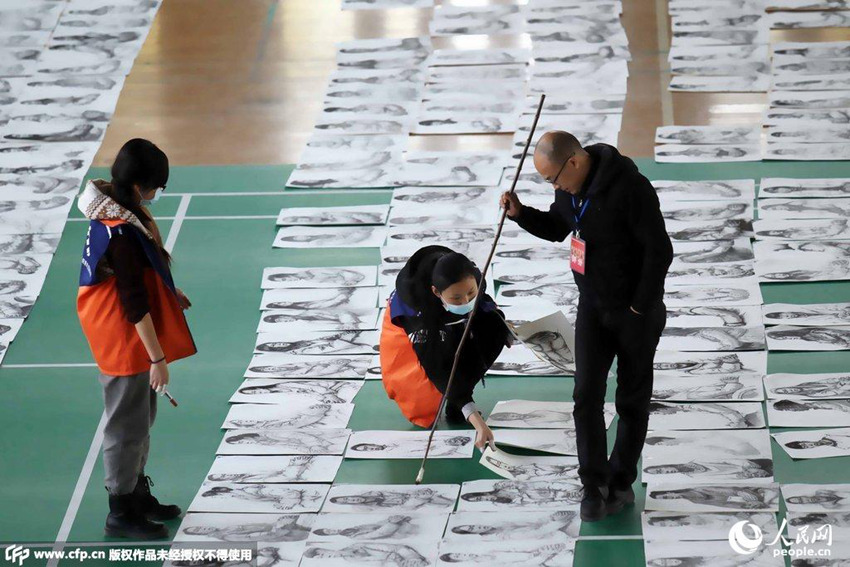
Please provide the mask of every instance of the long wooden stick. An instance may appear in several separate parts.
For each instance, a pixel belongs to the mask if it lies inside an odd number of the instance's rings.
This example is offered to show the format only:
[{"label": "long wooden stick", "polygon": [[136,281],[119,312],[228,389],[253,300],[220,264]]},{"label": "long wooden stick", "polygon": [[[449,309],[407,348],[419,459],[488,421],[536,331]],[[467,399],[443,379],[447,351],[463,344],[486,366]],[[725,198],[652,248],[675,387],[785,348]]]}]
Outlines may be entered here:
[{"label": "long wooden stick", "polygon": [[[473,308],[469,315],[457,349],[454,356],[453,364],[435,419],[431,426],[424,456],[419,471],[415,480],[415,484],[420,485],[424,478],[425,468],[432,444],[433,438],[438,421],[446,405],[447,395],[450,390],[454,380],[463,347],[471,331],[471,324],[478,310],[480,299],[483,294],[484,282],[489,269],[500,237],[502,232],[507,213],[507,208],[503,208],[498,226],[492,246],[481,274],[481,278],[478,283],[478,291]],[[541,94],[537,110],[509,192],[513,194],[520,176],[524,162],[530,147],[545,100],[545,94]]]}]

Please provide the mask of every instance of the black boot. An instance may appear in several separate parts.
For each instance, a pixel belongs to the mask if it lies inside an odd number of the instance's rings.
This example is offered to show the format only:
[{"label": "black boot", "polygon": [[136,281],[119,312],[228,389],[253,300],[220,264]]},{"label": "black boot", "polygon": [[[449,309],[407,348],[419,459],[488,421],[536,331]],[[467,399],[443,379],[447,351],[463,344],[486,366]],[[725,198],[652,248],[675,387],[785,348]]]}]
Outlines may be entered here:
[{"label": "black boot", "polygon": [[136,498],[140,509],[148,520],[157,521],[165,521],[174,519],[180,516],[182,510],[176,505],[162,505],[158,501],[152,494],[150,488],[154,484],[148,475],[140,474],[137,484],[133,493]]},{"label": "black boot", "polygon": [[599,521],[605,518],[607,514],[607,508],[606,504],[607,490],[601,489],[597,487],[585,486],[583,497],[580,507],[580,517],[582,521],[589,522],[594,522]]},{"label": "black boot", "polygon": [[168,538],[168,529],[162,524],[149,521],[140,510],[137,504],[137,497],[132,493],[123,495],[109,495],[109,503],[110,511],[105,524],[105,535],[112,537],[128,538],[134,540],[148,540]]}]

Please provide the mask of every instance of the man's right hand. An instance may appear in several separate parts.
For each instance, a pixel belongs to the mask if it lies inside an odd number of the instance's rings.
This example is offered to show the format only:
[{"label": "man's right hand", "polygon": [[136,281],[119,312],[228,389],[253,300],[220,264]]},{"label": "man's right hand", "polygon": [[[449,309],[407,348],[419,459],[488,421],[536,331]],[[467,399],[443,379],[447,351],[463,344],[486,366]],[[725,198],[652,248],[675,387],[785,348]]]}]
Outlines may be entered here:
[{"label": "man's right hand", "polygon": [[518,197],[515,193],[507,192],[502,194],[500,201],[500,206],[507,210],[507,216],[514,218],[518,217],[523,206]]}]

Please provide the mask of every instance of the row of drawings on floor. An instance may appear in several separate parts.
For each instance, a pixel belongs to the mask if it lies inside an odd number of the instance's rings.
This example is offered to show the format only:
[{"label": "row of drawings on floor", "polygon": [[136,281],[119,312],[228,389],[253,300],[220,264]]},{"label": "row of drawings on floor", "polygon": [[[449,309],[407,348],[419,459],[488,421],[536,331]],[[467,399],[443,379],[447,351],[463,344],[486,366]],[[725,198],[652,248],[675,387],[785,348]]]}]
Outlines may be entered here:
[{"label": "row of drawings on floor", "polygon": [[107,129],[126,75],[146,37],[159,5],[159,0],[48,0],[0,3],[0,175],[0,362],[39,296],[75,196]]},{"label": "row of drawings on floor", "polygon": [[[481,264],[493,237],[498,190],[484,187],[437,186],[395,188],[389,205],[282,209],[275,246],[284,248],[381,246],[381,266],[266,268],[262,281],[261,318],[255,352],[223,427],[227,430],[207,481],[190,509],[181,538],[191,539],[214,528],[217,536],[240,532],[246,520],[258,540],[272,542],[281,519],[240,514],[283,512],[322,512],[316,519],[284,515],[287,529],[301,529],[299,540],[265,548],[277,555],[357,565],[365,552],[372,558],[418,551],[425,563],[454,561],[451,533],[441,543],[419,529],[399,529],[387,508],[402,506],[420,489],[402,486],[330,486],[343,459],[416,459],[424,454],[425,432],[347,430],[363,379],[381,379],[376,355],[382,309],[404,260],[421,245],[439,243],[464,252]],[[828,350],[849,349],[850,304],[763,305],[758,281],[789,280],[781,270],[794,270],[799,280],[850,279],[850,273],[822,272],[823,260],[809,261],[784,247],[762,257],[760,243],[782,243],[781,219],[753,221],[753,180],[654,181],[676,250],[667,285],[668,323],[657,356],[650,428],[641,480],[664,496],[649,499],[646,518],[647,557],[656,561],[685,549],[672,534],[689,527],[706,540],[726,539],[729,518],[750,509],[750,521],[760,525],[777,510],[778,494],[762,405],[766,388],[770,425],[818,428],[843,425],[847,428],[776,433],[777,442],[795,459],[850,455],[847,374],[767,374],[766,350]],[[525,542],[531,534],[563,533],[568,547],[577,532],[576,507],[580,500],[571,402],[504,400],[487,415],[499,445],[540,452],[531,458],[487,451],[480,463],[509,480],[469,482],[462,490],[520,494],[508,503],[493,504],[486,511],[541,505],[523,490],[530,490],[541,500],[565,491],[562,515],[513,513],[508,527],[500,514],[477,514],[476,523],[503,540],[509,526],[521,540],[495,551],[488,542],[470,562],[523,557],[531,564],[545,564],[548,556],[531,554],[542,546]],[[509,225],[496,254],[491,286],[507,320],[520,329],[557,312],[574,317],[577,292],[567,266],[564,246],[544,245]],[[570,330],[554,333],[551,324],[532,350],[519,346],[505,351],[488,374],[495,376],[567,376],[573,373]],[[806,194],[807,187],[841,187],[847,180],[764,179],[758,208],[769,210],[776,194]],[[437,434],[434,458],[471,458],[473,436],[457,431]],[[359,504],[351,517],[338,518],[337,492]],[[827,518],[836,529],[849,530],[847,513]],[[464,497],[449,526],[464,519]],[[360,229],[372,231],[367,242],[351,236]],[[411,202],[431,205],[413,214],[408,210]],[[718,544],[708,548],[720,556],[731,550]],[[459,202],[463,217],[455,219],[449,211]],[[605,423],[612,424],[615,409],[608,404]],[[311,229],[299,239],[288,239],[301,229]],[[845,504],[821,512],[843,511]]]},{"label": "row of drawings on floor", "polygon": [[[540,93],[550,93],[539,130],[568,129],[586,143],[617,143],[628,77],[629,46],[620,19],[622,8],[620,1],[594,3],[532,0],[526,5],[456,6],[444,5],[436,9],[429,29],[433,38],[462,38],[468,34],[513,35],[526,31],[531,39],[530,47],[475,49],[433,49],[430,37],[361,40],[339,43],[337,54],[337,70],[331,75],[322,109],[317,118],[314,133],[286,185],[293,187],[367,187],[461,185],[492,186],[498,183],[502,168],[515,165],[528,134]],[[475,133],[515,133],[512,151],[497,152],[405,151],[408,133],[447,135]]]},{"label": "row of drawings on floor", "polygon": [[725,124],[721,126],[668,126],[657,129],[655,156],[659,162],[706,162],[776,160],[850,160],[847,142],[850,137],[847,114],[850,85],[850,42],[783,42],[770,45],[770,30],[824,27],[850,27],[850,5],[843,1],[793,0],[788,1],[734,0],[697,4],[687,0],[670,0],[669,5],[673,31],[669,59],[671,74],[670,90],[692,92],[768,92],[770,105],[758,124]]},{"label": "row of drawings on floor", "polygon": [[[530,1],[526,6],[437,7],[430,35],[531,32],[534,67],[529,78],[527,50],[433,50],[429,38],[343,42],[313,136],[287,185],[291,187],[395,187],[386,205],[283,209],[273,245],[279,249],[380,248],[379,266],[268,267],[264,272],[256,348],[223,424],[225,432],[214,461],[176,537],[181,541],[256,541],[267,564],[428,566],[433,564],[570,565],[580,526],[575,434],[571,402],[523,399],[501,400],[486,417],[500,445],[534,452],[523,458],[502,450],[482,454],[480,464],[504,478],[450,484],[333,484],[344,459],[421,459],[427,433],[420,431],[350,431],[349,423],[365,380],[382,378],[376,355],[383,306],[406,259],[421,246],[438,243],[465,253],[481,266],[496,232],[498,192],[510,186],[539,94],[557,81],[560,96],[548,98],[539,130],[567,129],[586,143],[617,141],[629,53],[619,20],[620,2]],[[642,477],[648,488],[644,530],[647,565],[717,563],[744,564],[726,542],[733,516],[763,527],[764,534],[777,534],[780,488],[775,479],[763,403],[769,388],[769,422],[819,427],[846,414],[839,404],[824,406],[817,392],[843,389],[846,375],[767,375],[767,348],[836,346],[830,336],[850,323],[847,306],[763,306],[759,282],[779,279],[794,267],[807,266],[797,277],[817,281],[828,264],[832,280],[843,268],[825,252],[798,260],[795,250],[753,248],[754,181],[655,181],[676,254],[667,285],[668,325],[655,364],[657,376]],[[488,373],[495,377],[546,377],[560,384],[568,399],[573,371],[571,329],[558,322],[574,317],[576,293],[564,244],[545,244],[508,224],[496,253],[490,289],[508,319],[530,342],[507,349]],[[836,531],[848,532],[850,497],[846,485],[782,485],[792,533],[817,514],[829,514]],[[512,151],[481,153],[404,151],[409,133],[515,132]],[[516,184],[524,204],[548,208],[552,190],[527,161]],[[472,436],[464,431],[442,431],[435,437],[434,458],[467,459],[473,456]],[[842,453],[840,448],[823,449],[842,432],[830,431],[827,441],[791,438],[785,446],[813,458]],[[564,84],[593,85],[594,97],[564,91]],[[765,547],[756,557],[765,564],[780,564]],[[614,407],[605,406],[606,425],[614,421]],[[773,180],[797,189],[802,181]],[[765,321],[787,323],[765,331]]]}]

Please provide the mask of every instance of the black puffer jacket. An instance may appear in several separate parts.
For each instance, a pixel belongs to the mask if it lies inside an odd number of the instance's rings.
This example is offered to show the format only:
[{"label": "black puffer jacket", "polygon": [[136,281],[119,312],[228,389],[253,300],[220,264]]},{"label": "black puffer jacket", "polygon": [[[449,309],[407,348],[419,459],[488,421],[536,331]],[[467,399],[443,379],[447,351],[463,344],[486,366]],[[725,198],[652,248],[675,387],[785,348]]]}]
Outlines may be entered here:
[{"label": "black puffer jacket", "polygon": [[[445,393],[453,362],[454,356],[462,335],[467,317],[453,314],[447,311],[431,290],[431,275],[435,263],[441,256],[453,252],[449,248],[434,245],[422,248],[411,257],[397,276],[395,294],[391,300],[402,304],[394,305],[392,322],[404,329],[412,343],[420,363],[429,379],[441,393]],[[473,389],[496,359],[508,340],[508,330],[492,299],[486,293],[473,320],[471,333],[462,352],[457,375],[447,398],[449,403],[459,409],[473,401]]]},{"label": "black puffer jacket", "polygon": [[[590,200],[579,224],[581,237],[586,243],[585,274],[573,273],[583,299],[587,299],[604,309],[622,309],[630,306],[643,314],[663,299],[665,278],[673,257],[672,245],[666,230],[655,189],[640,172],[632,160],[620,154],[615,147],[605,144],[595,144],[584,148],[594,160],[592,175],[586,182],[579,197]],[[524,206],[515,221],[528,232],[543,239],[560,242],[565,240],[576,228],[574,217],[577,213],[569,193],[556,189],[554,201],[548,212]]]}]

